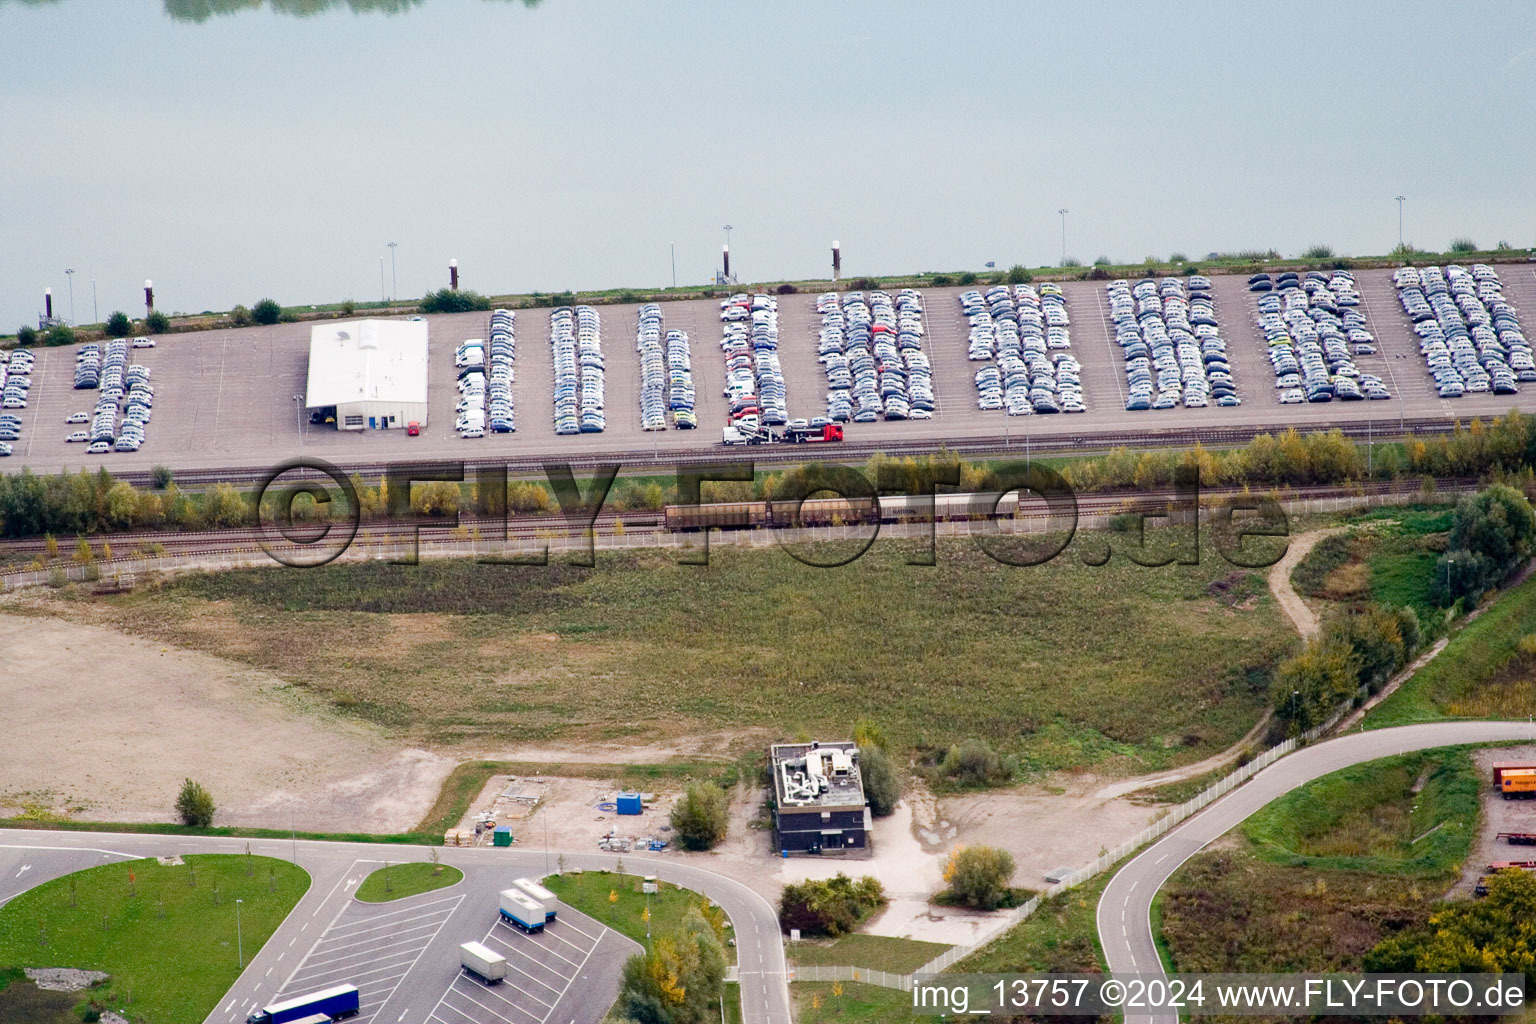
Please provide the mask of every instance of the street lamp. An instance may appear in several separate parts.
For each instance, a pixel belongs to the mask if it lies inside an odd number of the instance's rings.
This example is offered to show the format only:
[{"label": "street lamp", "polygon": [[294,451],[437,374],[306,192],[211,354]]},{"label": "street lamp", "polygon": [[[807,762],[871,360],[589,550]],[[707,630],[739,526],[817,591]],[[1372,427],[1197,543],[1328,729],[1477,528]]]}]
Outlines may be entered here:
[{"label": "street lamp", "polygon": [[1399,249],[1404,249],[1403,208],[1406,197],[1403,195],[1394,196],[1399,208]]},{"label": "street lamp", "polygon": [[1061,230],[1062,246],[1061,265],[1065,267],[1067,256],[1066,231],[1066,217],[1069,211],[1062,207],[1058,212],[1061,217]]},{"label": "street lamp", "polygon": [[71,314],[70,321],[72,326],[77,325],[73,296],[73,288],[72,281],[75,271],[72,267],[65,270],[69,284],[70,310]]},{"label": "street lamp", "polygon": [[397,300],[398,296],[397,285],[395,255],[395,250],[398,244],[396,241],[391,241],[386,244],[391,250],[390,256],[391,270],[391,284],[390,295],[392,300]]},{"label": "street lamp", "polygon": [[298,429],[300,446],[302,452],[304,440],[304,428],[302,412],[303,407],[302,404],[304,397],[302,394],[294,394],[293,398],[296,408],[296,424]]},{"label": "street lamp", "polygon": [[241,928],[241,922],[240,911],[243,899],[236,899],[237,927],[237,947],[239,962],[239,967],[243,970],[243,936]]}]

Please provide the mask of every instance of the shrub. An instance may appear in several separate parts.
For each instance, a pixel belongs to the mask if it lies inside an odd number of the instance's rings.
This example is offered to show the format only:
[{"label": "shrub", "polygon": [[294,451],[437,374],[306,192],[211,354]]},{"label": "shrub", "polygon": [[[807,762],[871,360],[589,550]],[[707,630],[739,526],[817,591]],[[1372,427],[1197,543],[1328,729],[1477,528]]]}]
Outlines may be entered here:
[{"label": "shrub", "polygon": [[28,325],[23,325],[17,329],[16,339],[19,346],[30,347],[37,343],[38,333],[36,329]]},{"label": "shrub", "polygon": [[473,291],[456,291],[446,288],[427,294],[422,300],[418,309],[423,313],[456,313],[490,309],[489,299]]},{"label": "shrub", "polygon": [[876,282],[872,279],[867,277],[862,277],[852,281],[852,288],[855,290],[867,291],[874,290],[877,286]]},{"label": "shrub", "polygon": [[1009,781],[1013,776],[1012,765],[991,748],[985,741],[978,739],[969,739],[949,748],[939,766],[940,775],[958,786],[986,786],[999,784]]},{"label": "shrub", "polygon": [[127,337],[132,331],[132,323],[129,317],[122,311],[115,311],[110,314],[105,326],[105,332],[108,338],[120,338]]},{"label": "shrub", "polygon": [[711,1024],[715,1019],[724,988],[727,965],[719,926],[711,921],[698,906],[689,909],[678,931],[659,936],[645,953],[632,956],[625,962],[616,1010],[622,1019],[647,1024]]},{"label": "shrub", "polygon": [[1015,285],[1029,283],[1032,281],[1032,275],[1023,265],[1015,264],[1007,270],[1006,279],[1007,283]]},{"label": "shrub", "polygon": [[951,855],[945,867],[943,876],[948,888],[943,895],[946,902],[981,910],[992,910],[1012,903],[1013,897],[1010,881],[1015,865],[1013,857],[1006,850],[985,846],[958,847]]},{"label": "shrub", "polygon": [[151,471],[152,484],[154,488],[163,490],[173,482],[174,476],[172,469],[164,465],[155,465]]},{"label": "shrub", "polygon": [[877,746],[861,746],[859,750],[860,770],[864,790],[873,816],[882,817],[890,815],[894,810],[901,797],[901,783],[890,757]]},{"label": "shrub", "polygon": [[513,512],[523,513],[538,512],[547,512],[553,505],[553,500],[548,489],[543,485],[529,481],[511,481],[508,486],[508,509]]},{"label": "shrub", "polygon": [[451,481],[432,481],[415,485],[412,490],[412,508],[418,515],[445,516],[459,512],[462,493],[459,484]]},{"label": "shrub", "polygon": [[931,284],[935,287],[948,287],[953,283],[950,275],[941,274],[937,274],[930,278]]},{"label": "shrub", "polygon": [[1449,245],[1448,251],[1454,253],[1471,253],[1479,251],[1477,245],[1473,239],[1465,236],[1461,236],[1452,240]]},{"label": "shrub", "polygon": [[[1081,261],[1072,257],[1068,257],[1062,260],[1061,266],[1064,268],[1078,268],[1082,266]],[[1152,262],[1156,262],[1155,257]]]},{"label": "shrub", "polygon": [[840,872],[831,879],[806,881],[787,885],[782,891],[779,916],[781,927],[786,931],[797,928],[805,935],[821,935],[836,937],[853,931],[857,926],[887,902],[881,883],[870,875],[855,880]]},{"label": "shrub", "polygon": [[175,806],[177,814],[184,824],[193,827],[208,827],[212,824],[216,808],[210,793],[202,785],[187,777],[177,798]]},{"label": "shrub", "polygon": [[960,274],[957,279],[957,283],[962,286],[967,286],[974,285],[977,281],[977,275],[973,272],[968,271]]},{"label": "shrub", "polygon": [[1089,280],[1108,280],[1111,276],[1107,267],[1103,266],[1095,266],[1089,272],[1087,276]]},{"label": "shrub", "polygon": [[785,283],[778,286],[776,289],[777,294],[782,295],[798,294],[798,288],[794,285],[790,283]]},{"label": "shrub", "polygon": [[1186,263],[1188,259],[1186,254],[1181,252],[1175,252],[1170,255],[1169,259],[1171,263]]},{"label": "shrub", "polygon": [[254,323],[264,325],[273,325],[280,321],[282,314],[281,306],[275,301],[269,298],[263,298],[254,305],[249,314]]},{"label": "shrub", "polygon": [[349,298],[341,302],[340,311],[344,316],[351,316],[355,314],[357,308],[355,301]]},{"label": "shrub", "polygon": [[672,810],[670,822],[682,847],[689,850],[708,850],[725,838],[728,824],[727,800],[724,790],[711,782],[692,783]]},{"label": "shrub", "polygon": [[234,326],[239,327],[247,326],[251,323],[252,317],[251,311],[243,305],[236,305],[230,312],[229,316]]},{"label": "shrub", "polygon": [[76,333],[72,328],[61,324],[49,329],[43,338],[43,345],[51,347],[73,346],[76,341]]},{"label": "shrub", "polygon": [[144,319],[144,329],[150,333],[165,333],[171,328],[169,316],[158,310],[151,310]]},{"label": "shrub", "polygon": [[1309,247],[1302,252],[1302,258],[1312,260],[1328,260],[1333,258],[1335,254],[1331,246],[1323,244],[1317,244]]},{"label": "shrub", "polygon": [[1463,498],[1456,508],[1448,541],[1448,549],[1437,561],[1430,594],[1438,604],[1447,605],[1463,597],[1475,603],[1486,591],[1499,584],[1513,568],[1531,554],[1536,538],[1536,517],[1524,495],[1508,485],[1494,485],[1475,495]]}]

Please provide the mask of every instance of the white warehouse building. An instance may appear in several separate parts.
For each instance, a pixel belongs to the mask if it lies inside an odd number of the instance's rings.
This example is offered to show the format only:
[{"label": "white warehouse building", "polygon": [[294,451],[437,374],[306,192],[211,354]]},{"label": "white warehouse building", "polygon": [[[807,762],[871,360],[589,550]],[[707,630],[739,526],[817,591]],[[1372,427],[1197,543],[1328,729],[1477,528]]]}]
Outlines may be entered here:
[{"label": "white warehouse building", "polygon": [[428,414],[428,324],[424,321],[368,320],[319,324],[312,328],[307,379],[306,408],[317,417],[334,417],[335,426],[341,430],[404,428],[413,423],[425,428]]}]

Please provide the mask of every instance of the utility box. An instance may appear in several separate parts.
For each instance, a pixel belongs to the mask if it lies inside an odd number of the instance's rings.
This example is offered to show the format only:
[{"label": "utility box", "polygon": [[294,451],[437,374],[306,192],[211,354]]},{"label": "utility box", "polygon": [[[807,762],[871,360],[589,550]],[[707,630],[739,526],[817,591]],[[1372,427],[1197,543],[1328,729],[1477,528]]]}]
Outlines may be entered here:
[{"label": "utility box", "polygon": [[509,847],[512,845],[513,837],[510,826],[499,826],[495,828],[493,835],[493,845],[496,847]]},{"label": "utility box", "polygon": [[616,799],[617,814],[622,815],[641,815],[643,807],[642,800],[640,793],[620,793]]},{"label": "utility box", "polygon": [[643,877],[642,886],[642,890],[643,894],[655,894],[659,892],[656,875],[647,875]]}]

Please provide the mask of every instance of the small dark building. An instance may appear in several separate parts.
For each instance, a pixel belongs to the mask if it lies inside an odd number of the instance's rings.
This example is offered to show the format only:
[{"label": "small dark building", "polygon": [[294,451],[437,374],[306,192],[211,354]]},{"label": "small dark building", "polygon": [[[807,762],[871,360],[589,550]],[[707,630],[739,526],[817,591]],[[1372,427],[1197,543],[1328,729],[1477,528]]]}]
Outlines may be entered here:
[{"label": "small dark building", "polygon": [[871,820],[863,790],[857,745],[851,742],[772,745],[770,755],[777,809],[775,827],[781,852],[832,855],[868,848]]}]

